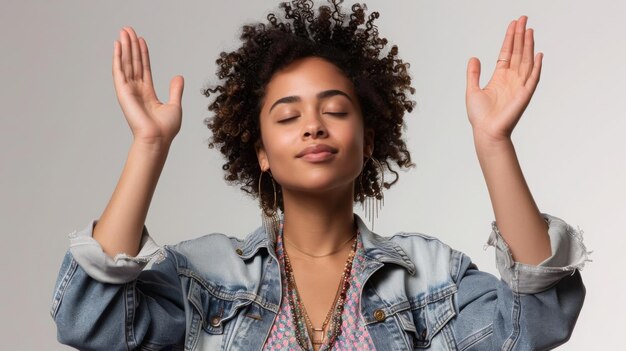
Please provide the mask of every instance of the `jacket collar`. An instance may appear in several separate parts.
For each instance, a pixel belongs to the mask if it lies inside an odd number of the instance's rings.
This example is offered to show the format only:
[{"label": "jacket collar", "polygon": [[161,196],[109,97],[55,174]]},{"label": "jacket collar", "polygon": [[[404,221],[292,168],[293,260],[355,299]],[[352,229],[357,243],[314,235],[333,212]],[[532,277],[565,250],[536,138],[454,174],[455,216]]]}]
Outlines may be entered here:
[{"label": "jacket collar", "polygon": [[[388,237],[381,236],[369,230],[361,218],[356,214],[353,215],[360,232],[364,250],[364,254],[367,259],[383,263],[389,263],[396,264],[406,269],[410,275],[414,275],[416,271],[416,267],[404,250],[398,244],[394,242]],[[261,249],[265,249],[271,256],[275,257],[275,251],[274,247],[276,239],[276,234],[270,232],[268,233],[263,226],[261,226],[248,235],[244,240],[240,248],[242,252],[240,256],[244,259],[248,259],[258,254]]]}]

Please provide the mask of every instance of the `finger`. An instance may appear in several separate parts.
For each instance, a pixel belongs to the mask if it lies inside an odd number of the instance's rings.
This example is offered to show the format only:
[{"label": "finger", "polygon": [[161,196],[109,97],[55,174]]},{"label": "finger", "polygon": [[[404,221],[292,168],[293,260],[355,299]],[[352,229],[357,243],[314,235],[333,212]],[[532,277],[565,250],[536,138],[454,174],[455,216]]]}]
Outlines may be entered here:
[{"label": "finger", "polygon": [[496,65],[497,68],[504,68],[509,67],[510,61],[512,54],[514,35],[517,21],[513,20],[513,21],[509,23],[505,36]]},{"label": "finger", "polygon": [[532,72],[534,60],[534,33],[533,29],[527,29],[525,35],[525,43],[522,56],[522,59],[520,67],[520,75],[526,79],[529,77],[530,72]]},{"label": "finger", "polygon": [[121,82],[125,82],[125,78],[122,70],[121,57],[121,45],[119,41],[115,40],[114,43],[113,62],[112,69],[112,73],[114,80],[120,80]]},{"label": "finger", "polygon": [[122,29],[120,34],[121,48],[122,71],[126,79],[132,79],[132,72],[133,74],[132,65],[132,55],[130,45],[130,39],[128,34],[125,29]]},{"label": "finger", "polygon": [[141,59],[141,55],[136,33],[132,27],[126,27],[129,34],[131,43],[132,59],[133,77],[136,79],[142,79],[143,71]]},{"label": "finger", "polygon": [[172,78],[170,84],[169,99],[168,103],[173,104],[180,106],[181,105],[182,95],[184,87],[184,77],[179,75]]},{"label": "finger", "polygon": [[534,66],[532,71],[525,85],[531,92],[531,94],[534,93],[540,79],[541,71],[542,67],[543,53],[539,53],[535,56],[534,61]]},{"label": "finger", "polygon": [[467,79],[466,92],[469,92],[473,90],[480,89],[479,81],[480,79],[481,67],[480,60],[472,56],[469,61],[467,67]]},{"label": "finger", "polygon": [[144,38],[140,36],[139,41],[141,55],[141,59],[143,74],[142,74],[145,81],[152,84],[152,80],[151,69],[149,54],[148,48]]},{"label": "finger", "polygon": [[513,48],[510,67],[516,69],[519,67],[521,60],[524,44],[525,26],[526,28],[527,17],[522,15],[517,22],[515,30]]}]

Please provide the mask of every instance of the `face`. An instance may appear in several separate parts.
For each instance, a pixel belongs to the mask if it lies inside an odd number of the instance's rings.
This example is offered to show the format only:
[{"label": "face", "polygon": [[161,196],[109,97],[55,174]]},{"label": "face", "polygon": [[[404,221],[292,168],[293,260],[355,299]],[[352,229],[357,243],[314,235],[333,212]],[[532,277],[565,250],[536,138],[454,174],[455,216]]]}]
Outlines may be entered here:
[{"label": "face", "polygon": [[266,87],[266,93],[261,110],[260,118],[262,145],[256,150],[261,170],[270,170],[274,178],[282,187],[283,191],[321,192],[352,188],[354,179],[361,173],[364,157],[372,154],[373,132],[364,130],[362,113],[352,83],[336,66],[321,58],[315,57],[307,57],[296,61],[275,73]]}]

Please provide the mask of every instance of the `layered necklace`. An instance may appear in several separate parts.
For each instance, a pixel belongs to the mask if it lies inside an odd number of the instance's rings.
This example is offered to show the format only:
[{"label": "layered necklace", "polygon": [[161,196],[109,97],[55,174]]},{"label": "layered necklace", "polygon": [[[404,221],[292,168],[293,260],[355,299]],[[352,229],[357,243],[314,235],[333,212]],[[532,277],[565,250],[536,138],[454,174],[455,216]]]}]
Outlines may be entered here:
[{"label": "layered necklace", "polygon": [[[296,339],[303,350],[309,350],[307,334],[312,335],[311,343],[317,351],[325,342],[328,341],[324,350],[330,350],[337,337],[341,334],[342,314],[347,293],[350,286],[352,263],[356,253],[358,238],[358,231],[349,241],[355,238],[343,270],[341,279],[334,300],[334,302],[327,314],[321,328],[315,328],[310,319],[299,295],[289,256],[284,248],[285,270],[288,288],[288,300],[292,312]],[[326,333],[324,332],[329,323],[331,324]],[[315,257],[329,256],[337,251],[329,254]]]}]

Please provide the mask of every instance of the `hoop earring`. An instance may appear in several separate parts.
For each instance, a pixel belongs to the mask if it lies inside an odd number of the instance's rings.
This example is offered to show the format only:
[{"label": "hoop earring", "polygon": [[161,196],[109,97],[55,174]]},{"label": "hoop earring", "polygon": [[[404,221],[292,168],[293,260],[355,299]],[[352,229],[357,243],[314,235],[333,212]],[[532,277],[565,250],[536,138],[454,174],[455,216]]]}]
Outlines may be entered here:
[{"label": "hoop earring", "polygon": [[[277,209],[277,195],[275,182],[270,172],[262,170],[259,177],[258,186],[259,206],[260,204],[261,212],[262,222],[266,232],[270,237],[274,241],[278,232],[279,224],[280,220]],[[264,173],[268,173],[272,182],[274,199],[272,209],[267,209],[263,202],[261,182]]]},{"label": "hoop earring", "polygon": [[[369,157],[364,165],[363,169],[364,171],[368,161],[372,160],[377,170],[377,172],[380,176],[380,180],[379,191],[369,196],[366,194],[365,189],[362,182],[362,178],[363,170],[359,178],[363,195],[365,198],[362,203],[362,206],[366,219],[370,220],[372,231],[374,230],[374,224],[375,220],[378,216],[378,212],[381,211],[384,205],[384,195],[383,190],[384,184],[384,169],[382,164],[377,160],[373,157]],[[378,183],[378,176],[377,181]]]}]

